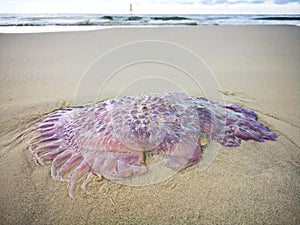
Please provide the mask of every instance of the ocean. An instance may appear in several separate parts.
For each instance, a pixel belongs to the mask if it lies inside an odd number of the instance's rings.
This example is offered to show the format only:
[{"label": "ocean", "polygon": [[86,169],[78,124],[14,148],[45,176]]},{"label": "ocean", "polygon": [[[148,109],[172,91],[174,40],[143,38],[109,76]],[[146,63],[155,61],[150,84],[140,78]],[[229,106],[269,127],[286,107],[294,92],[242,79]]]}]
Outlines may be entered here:
[{"label": "ocean", "polygon": [[141,15],[125,14],[121,15],[85,14],[0,14],[0,32],[5,33],[19,33],[38,32],[61,31],[88,30],[116,27],[128,27],[132,26],[137,27],[141,26],[145,27],[150,26],[194,26],[217,25],[279,25],[295,25],[300,26],[300,14],[293,15],[285,14],[230,14],[207,14],[175,15],[158,14],[152,15]]}]

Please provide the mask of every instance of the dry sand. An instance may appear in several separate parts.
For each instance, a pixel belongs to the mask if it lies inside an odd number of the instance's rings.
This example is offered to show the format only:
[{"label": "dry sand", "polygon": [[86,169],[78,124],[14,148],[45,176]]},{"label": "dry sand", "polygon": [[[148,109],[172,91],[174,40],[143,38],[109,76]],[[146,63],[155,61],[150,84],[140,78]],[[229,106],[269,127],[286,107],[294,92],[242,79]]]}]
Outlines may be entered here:
[{"label": "dry sand", "polygon": [[[80,32],[29,34],[0,34],[0,169],[1,173],[0,186],[0,224],[300,224],[300,154],[299,149],[300,113],[300,28],[295,26],[214,26],[191,28],[130,28]],[[235,103],[257,111],[261,120],[280,136],[277,142],[256,143],[251,141],[242,143],[238,148],[221,148],[219,153],[209,168],[202,172],[195,166],[180,172],[164,182],[142,187],[132,187],[105,181],[101,183],[96,181],[91,184],[91,188],[102,197],[96,198],[87,195],[78,189],[73,200],[68,197],[65,183],[56,182],[50,178],[48,167],[41,167],[34,162],[27,148],[27,143],[15,139],[16,135],[33,120],[58,108],[73,104],[92,102],[97,98],[95,91],[99,87],[102,77],[113,74],[111,83],[107,83],[98,99],[115,97],[117,93],[133,93],[143,91],[162,91],[175,88],[180,85],[193,96],[206,94],[211,98],[219,99],[222,93],[226,102]],[[187,82],[189,76],[184,74],[197,73],[198,67],[201,73],[205,71],[188,50],[184,51],[173,43],[189,49],[205,61],[214,75],[218,85],[201,76],[196,79],[201,82],[202,90],[196,88],[192,82]],[[115,69],[137,60],[135,56],[156,61],[143,61],[123,68],[116,73]],[[78,85],[82,76],[87,70],[90,77],[77,94]],[[160,80],[156,77],[136,81],[138,74],[148,76],[166,76]],[[131,42],[139,43],[143,40],[157,40],[152,48],[153,41],[148,41],[144,49],[137,44],[127,44]],[[170,73],[174,75],[174,88],[168,79]],[[181,71],[175,66],[194,71]],[[104,58],[98,57],[110,51]],[[128,84],[132,79],[137,82]],[[125,84],[127,89],[121,90]],[[163,62],[169,59],[169,64]],[[120,45],[124,46],[113,50]]]}]

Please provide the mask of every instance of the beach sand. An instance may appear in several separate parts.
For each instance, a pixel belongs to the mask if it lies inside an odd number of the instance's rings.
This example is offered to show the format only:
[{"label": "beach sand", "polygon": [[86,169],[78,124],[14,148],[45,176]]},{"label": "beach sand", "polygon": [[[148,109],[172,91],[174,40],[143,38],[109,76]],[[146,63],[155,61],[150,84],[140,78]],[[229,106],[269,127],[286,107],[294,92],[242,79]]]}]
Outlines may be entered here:
[{"label": "beach sand", "polygon": [[[95,31],[28,34],[0,34],[0,169],[1,173],[0,186],[0,224],[300,224],[300,149],[300,119],[299,115],[300,109],[300,28],[295,26],[208,26],[206,27],[158,28],[120,28]],[[42,167],[36,164],[29,152],[27,142],[15,138],[19,133],[34,120],[56,109],[75,104],[81,104],[118,96],[122,94],[155,91],[167,91],[180,87],[193,96],[205,95],[210,98],[240,105],[258,112],[259,119],[279,136],[278,141],[258,143],[252,141],[244,142],[237,148],[221,148],[216,158],[208,168],[201,172],[196,165],[180,172],[165,181],[152,185],[137,187],[128,186],[106,181],[101,182],[95,181],[89,187],[100,197],[95,198],[77,189],[73,201],[67,194],[66,183],[53,181],[50,176],[49,167]],[[201,88],[189,80],[194,75]],[[174,82],[169,82],[172,78],[170,74],[174,75]],[[211,75],[201,77],[203,72]],[[139,75],[147,78],[139,79]]]}]

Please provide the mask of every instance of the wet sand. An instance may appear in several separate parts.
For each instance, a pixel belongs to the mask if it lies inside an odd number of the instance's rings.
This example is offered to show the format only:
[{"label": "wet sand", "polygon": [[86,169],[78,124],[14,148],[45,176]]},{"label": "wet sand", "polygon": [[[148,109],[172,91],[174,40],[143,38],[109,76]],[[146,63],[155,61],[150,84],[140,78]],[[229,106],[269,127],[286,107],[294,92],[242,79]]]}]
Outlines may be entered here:
[{"label": "wet sand", "polygon": [[[0,168],[1,172],[0,187],[0,224],[300,224],[300,171],[299,167],[300,159],[299,139],[300,129],[300,74],[300,28],[295,26],[207,26],[209,27],[108,29],[99,31],[29,34],[0,34]],[[210,98],[240,105],[258,112],[259,119],[279,136],[278,141],[259,143],[249,141],[236,148],[222,148],[214,161],[205,171],[200,172],[197,165],[182,171],[162,182],[152,185],[137,187],[128,186],[106,181],[101,182],[95,181],[89,187],[98,197],[87,195],[78,188],[75,192],[75,200],[68,197],[66,183],[56,182],[50,177],[49,167],[42,167],[36,164],[29,152],[27,142],[15,138],[19,133],[34,120],[54,110],[71,105],[88,103],[129,93],[172,90],[181,88],[194,96],[206,96]],[[194,76],[197,82],[188,80]]]}]

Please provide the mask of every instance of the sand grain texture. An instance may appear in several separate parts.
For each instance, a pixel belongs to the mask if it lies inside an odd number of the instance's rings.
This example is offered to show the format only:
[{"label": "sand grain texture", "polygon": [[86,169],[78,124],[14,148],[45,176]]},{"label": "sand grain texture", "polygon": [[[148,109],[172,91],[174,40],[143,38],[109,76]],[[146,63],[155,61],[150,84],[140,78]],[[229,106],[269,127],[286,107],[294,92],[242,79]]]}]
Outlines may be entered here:
[{"label": "sand grain texture", "polygon": [[[1,173],[0,186],[0,224],[300,224],[300,168],[299,136],[300,132],[300,85],[300,28],[293,26],[215,26],[213,27],[181,28],[152,28],[112,29],[84,32],[28,34],[0,34],[0,169]],[[76,191],[74,201],[68,197],[65,183],[56,182],[51,179],[48,168],[36,165],[28,151],[26,142],[15,140],[16,135],[35,119],[56,109],[73,104],[74,94],[81,76],[94,59],[118,45],[148,39],[155,39],[173,42],[191,49],[203,59],[214,73],[226,102],[235,103],[258,112],[260,119],[279,135],[278,141],[261,143],[245,142],[238,148],[222,148],[211,166],[203,172],[199,172],[195,166],[182,171],[166,181],[153,185],[142,187],[131,187],[105,181],[103,183],[93,182],[90,187],[101,198],[95,198],[86,195],[80,190]],[[110,98],[113,92],[106,92],[104,96]],[[190,94],[199,95],[196,90],[191,89]],[[104,76],[105,70],[98,73]],[[160,49],[154,49],[157,55]],[[116,62],[121,59],[115,58]]]}]

